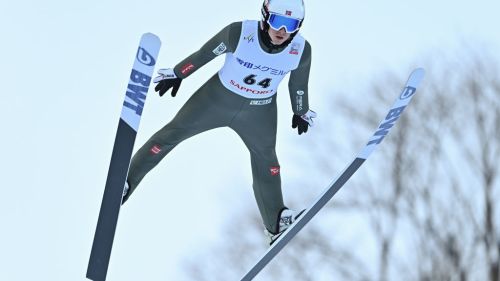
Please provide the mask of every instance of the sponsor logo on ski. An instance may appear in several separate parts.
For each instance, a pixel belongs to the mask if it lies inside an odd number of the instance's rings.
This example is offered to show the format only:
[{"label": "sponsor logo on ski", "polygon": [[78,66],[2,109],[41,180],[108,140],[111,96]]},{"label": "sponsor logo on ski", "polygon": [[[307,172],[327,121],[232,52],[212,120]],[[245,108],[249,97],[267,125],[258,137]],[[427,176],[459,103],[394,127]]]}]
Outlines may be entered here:
[{"label": "sponsor logo on ski", "polygon": [[[141,116],[143,110],[147,92],[151,81],[151,77],[133,68],[132,70],[129,83],[127,87],[126,98],[123,104],[123,106],[132,110],[139,116]],[[147,50],[139,46],[136,56],[138,62],[147,66],[154,66],[156,62],[153,56],[146,51]]]},{"label": "sponsor logo on ski", "polygon": [[138,71],[133,69],[130,77],[130,81],[127,88],[126,97],[127,97],[124,102],[123,106],[133,110],[137,115],[141,116],[143,110],[147,92],[151,79],[151,77]]},{"label": "sponsor logo on ski", "polygon": [[186,74],[190,72],[194,69],[194,65],[191,63],[189,63],[185,65],[181,68],[181,73],[184,74]]},{"label": "sponsor logo on ski", "polygon": [[156,62],[155,61],[155,60],[144,48],[140,47],[139,46],[136,57],[139,62],[145,65],[150,66],[154,66]]},{"label": "sponsor logo on ski", "polygon": [[[299,218],[300,223],[297,222],[285,232],[280,237],[278,242],[271,245],[265,253],[246,273],[241,280],[253,280],[259,272],[265,268],[273,259],[311,220],[317,213],[321,211],[324,207],[356,172],[369,156],[376,147],[366,145],[360,155],[354,159],[342,173],[338,176],[336,180],[327,187],[319,198],[305,211],[304,215]],[[375,134],[384,136],[388,130],[400,116],[406,106],[399,107],[401,95],[396,98],[395,103],[385,118]],[[416,79],[414,84],[418,85],[423,77],[423,69],[418,69],[418,72],[412,74],[409,79]],[[415,74],[419,76],[416,77],[412,76]],[[407,102],[402,102],[407,104]]]},{"label": "sponsor logo on ski", "polygon": [[280,174],[280,167],[278,166],[273,166],[275,167],[270,167],[270,172],[272,176],[276,176]]},{"label": "sponsor logo on ski", "polygon": [[406,106],[402,106],[400,107],[394,108],[390,110],[386,117],[375,133],[372,138],[373,139],[369,141],[367,145],[377,144],[381,143],[384,138],[395,123],[399,118]]},{"label": "sponsor logo on ski", "polygon": [[222,42],[213,50],[213,53],[218,56],[224,53],[227,49],[226,45]]},{"label": "sponsor logo on ski", "polygon": [[401,101],[402,100],[407,99],[414,95],[416,91],[416,88],[409,86],[407,86],[403,91],[400,96]]},{"label": "sponsor logo on ski", "polygon": [[298,90],[297,93],[297,95],[301,96],[305,94],[306,93],[302,90]]},{"label": "sponsor logo on ski", "polygon": [[250,105],[266,105],[271,103],[272,102],[272,98],[268,98],[270,99],[258,100],[252,100],[250,103]]}]

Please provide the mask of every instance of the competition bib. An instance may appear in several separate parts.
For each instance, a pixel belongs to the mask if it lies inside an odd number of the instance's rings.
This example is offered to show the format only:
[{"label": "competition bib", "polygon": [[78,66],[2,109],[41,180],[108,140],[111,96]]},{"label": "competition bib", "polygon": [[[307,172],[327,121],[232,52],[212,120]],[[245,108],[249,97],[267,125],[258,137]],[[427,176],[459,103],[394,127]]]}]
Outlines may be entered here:
[{"label": "competition bib", "polygon": [[259,21],[244,21],[242,25],[242,30],[237,47],[234,53],[226,53],[226,57],[224,65],[219,72],[219,77],[222,83],[226,88],[235,93],[244,97],[254,99],[268,98],[276,94],[279,85],[285,75],[298,67],[304,47],[305,41],[301,35],[297,34],[289,45],[279,53],[273,54],[266,53],[261,47],[258,38]]}]

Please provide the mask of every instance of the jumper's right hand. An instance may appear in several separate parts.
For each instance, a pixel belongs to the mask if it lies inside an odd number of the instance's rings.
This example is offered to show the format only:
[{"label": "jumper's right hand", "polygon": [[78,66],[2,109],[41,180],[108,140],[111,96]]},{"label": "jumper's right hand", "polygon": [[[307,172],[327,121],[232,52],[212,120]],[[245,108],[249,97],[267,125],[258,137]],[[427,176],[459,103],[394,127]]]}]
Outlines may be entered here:
[{"label": "jumper's right hand", "polygon": [[155,91],[158,92],[160,97],[164,95],[170,88],[172,88],[172,92],[171,93],[172,97],[175,97],[180,86],[182,79],[177,77],[173,70],[174,69],[169,68],[167,69],[159,69],[158,72],[159,76],[155,77],[153,81],[154,83],[158,83],[155,88]]}]

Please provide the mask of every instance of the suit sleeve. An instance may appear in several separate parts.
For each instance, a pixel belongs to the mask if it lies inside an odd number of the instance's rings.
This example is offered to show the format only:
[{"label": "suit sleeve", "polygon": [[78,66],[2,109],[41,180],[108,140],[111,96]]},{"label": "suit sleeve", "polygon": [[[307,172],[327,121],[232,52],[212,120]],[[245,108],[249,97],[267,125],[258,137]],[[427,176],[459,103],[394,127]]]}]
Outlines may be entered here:
[{"label": "suit sleeve", "polygon": [[204,44],[200,49],[183,60],[174,67],[174,71],[178,78],[184,79],[209,62],[214,59],[214,58],[227,52],[235,52],[239,39],[242,27],[242,22],[234,22],[224,28],[218,33]]},{"label": "suit sleeve", "polygon": [[308,84],[311,62],[311,53],[312,53],[310,44],[306,40],[304,49],[299,65],[296,69],[291,72],[288,85],[290,94],[291,103],[294,114],[298,115],[302,115],[306,113],[309,109],[308,90]]}]

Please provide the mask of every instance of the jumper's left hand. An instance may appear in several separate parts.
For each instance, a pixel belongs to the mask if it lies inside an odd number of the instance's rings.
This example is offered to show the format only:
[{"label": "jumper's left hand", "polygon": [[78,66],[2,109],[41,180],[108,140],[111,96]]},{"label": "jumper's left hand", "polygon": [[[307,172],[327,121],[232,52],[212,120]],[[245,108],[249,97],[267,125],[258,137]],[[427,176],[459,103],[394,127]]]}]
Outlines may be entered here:
[{"label": "jumper's left hand", "polygon": [[298,134],[301,135],[302,133],[306,133],[308,129],[308,127],[313,127],[314,123],[313,118],[316,118],[317,116],[316,112],[312,111],[313,110],[308,110],[305,114],[301,116],[294,114],[292,120],[292,128],[298,128]]}]

